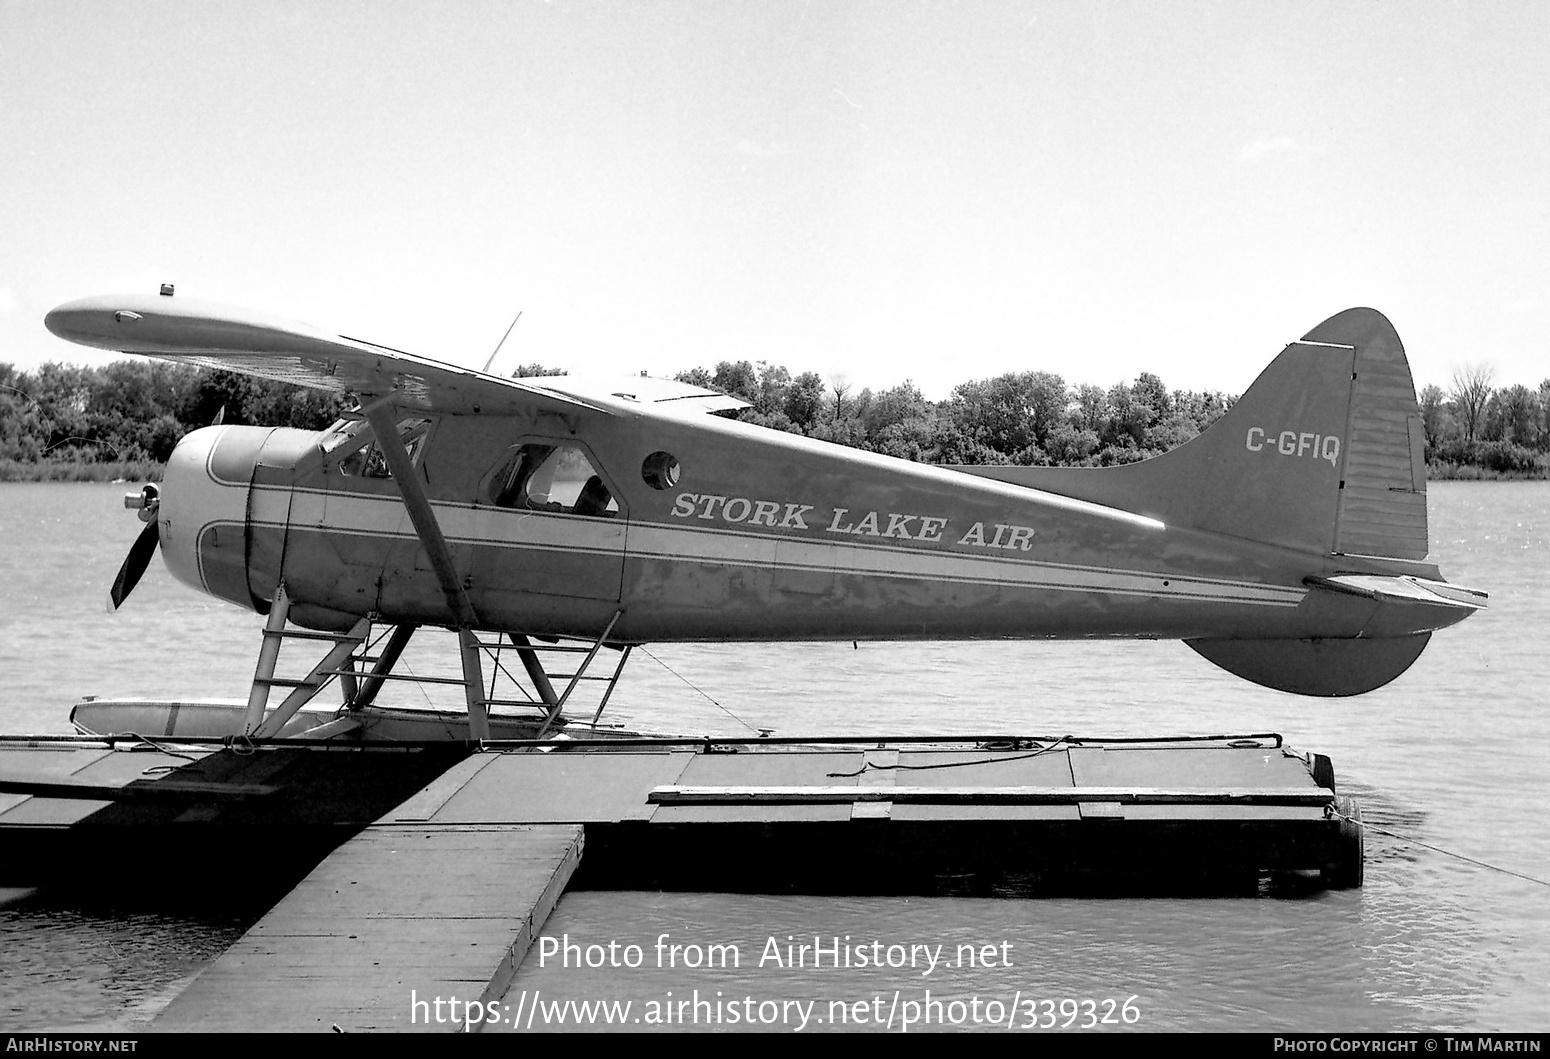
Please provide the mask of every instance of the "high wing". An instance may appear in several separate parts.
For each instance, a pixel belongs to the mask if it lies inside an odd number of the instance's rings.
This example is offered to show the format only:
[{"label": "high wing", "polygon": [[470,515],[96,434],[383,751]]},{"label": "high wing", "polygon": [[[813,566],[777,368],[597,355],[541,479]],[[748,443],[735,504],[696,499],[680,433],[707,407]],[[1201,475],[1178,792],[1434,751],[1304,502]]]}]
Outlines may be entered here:
[{"label": "high wing", "polygon": [[244,309],[165,296],[108,295],[68,302],[47,314],[44,325],[58,337],[84,345],[240,373],[363,398],[392,394],[395,406],[447,413],[504,414],[532,411],[572,414],[583,411],[618,414],[621,399],[716,411],[744,407],[746,402],[688,384],[642,377],[606,382],[560,376],[518,381],[455,366],[356,339],[326,333],[313,326]]},{"label": "high wing", "polygon": [[596,377],[585,375],[535,377],[519,380],[523,385],[585,400],[604,402],[621,399],[630,402],[652,404],[657,410],[691,410],[701,412],[733,411],[750,406],[748,401],[686,383],[642,375],[635,377]]}]

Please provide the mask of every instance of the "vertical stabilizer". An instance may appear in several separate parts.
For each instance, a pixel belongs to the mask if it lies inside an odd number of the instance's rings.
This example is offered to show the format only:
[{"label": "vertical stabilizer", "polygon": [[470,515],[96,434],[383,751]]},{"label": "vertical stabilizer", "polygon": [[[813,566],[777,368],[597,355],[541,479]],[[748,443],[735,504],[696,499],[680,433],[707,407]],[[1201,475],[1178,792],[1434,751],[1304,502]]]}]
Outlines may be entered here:
[{"label": "vertical stabilizer", "polygon": [[1422,427],[1410,372],[1399,338],[1386,317],[1371,309],[1353,308],[1331,318],[1285,348],[1223,417],[1192,441],[1149,461],[1105,469],[1063,468],[963,467],[969,472],[1134,511],[1163,521],[1310,552],[1362,554],[1404,559],[1424,559],[1428,549]]}]

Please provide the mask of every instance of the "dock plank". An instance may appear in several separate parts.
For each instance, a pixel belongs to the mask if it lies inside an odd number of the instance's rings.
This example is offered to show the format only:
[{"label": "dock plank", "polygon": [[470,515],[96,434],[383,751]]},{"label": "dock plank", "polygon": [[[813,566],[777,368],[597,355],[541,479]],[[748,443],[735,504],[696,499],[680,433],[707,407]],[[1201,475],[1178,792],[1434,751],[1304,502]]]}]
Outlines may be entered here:
[{"label": "dock plank", "polygon": [[[496,765],[480,770],[433,815],[436,823],[520,822],[529,823],[581,823],[650,818],[656,807],[647,803],[647,794],[655,787],[676,782],[696,755],[690,751],[635,753],[610,753],[597,755],[520,753],[496,755]],[[734,755],[743,759],[754,755]]]},{"label": "dock plank", "polygon": [[435,779],[419,792],[396,808],[386,819],[402,822],[427,821],[435,817],[438,812],[481,771],[500,759],[498,755],[476,755],[465,760]]},{"label": "dock plank", "polygon": [[1251,788],[1258,787],[1305,787],[1312,791],[1318,787],[1301,759],[1278,748],[1226,750],[1216,748],[1132,749],[1077,748],[1070,751],[1073,772],[1078,786],[1113,787],[1198,786]]},{"label": "dock plank", "polygon": [[63,745],[44,746],[9,745],[0,748],[0,775],[13,779],[42,780],[61,780],[101,759],[113,755],[113,751],[100,745],[84,747]]},{"label": "dock plank", "polygon": [[462,1001],[491,999],[502,994],[580,860],[583,830],[577,825],[510,826],[471,828],[372,826],[338,849],[183,992],[151,1025],[155,1031],[213,1031],[448,1030],[458,1027],[413,1019],[412,1000],[458,997]]},{"label": "dock plank", "polygon": [[80,822],[113,803],[105,800],[67,799],[30,796],[0,813],[0,825],[7,827],[67,827]]},{"label": "dock plank", "polygon": [[[857,778],[858,786],[871,787],[894,787],[897,782],[897,767],[900,761],[899,751],[890,749],[872,749],[865,752],[863,771]],[[851,820],[885,820],[891,817],[892,805],[890,801],[851,803]]]}]

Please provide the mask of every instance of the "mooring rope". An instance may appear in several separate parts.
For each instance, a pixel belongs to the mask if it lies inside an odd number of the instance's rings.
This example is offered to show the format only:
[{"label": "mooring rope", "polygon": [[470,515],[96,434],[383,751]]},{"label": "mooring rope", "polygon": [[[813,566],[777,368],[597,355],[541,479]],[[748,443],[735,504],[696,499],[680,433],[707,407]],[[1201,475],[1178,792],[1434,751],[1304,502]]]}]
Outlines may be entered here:
[{"label": "mooring rope", "polygon": [[[201,760],[191,755],[172,749],[156,738],[147,737],[134,732],[129,732],[124,734],[141,743],[146,744],[162,754],[183,759],[192,762]],[[179,766],[159,766],[165,768],[175,768]]]},{"label": "mooring rope", "polygon": [[1332,815],[1342,820],[1413,845],[1419,846],[1471,864],[1550,888],[1550,881],[1502,867],[1437,846],[1412,837],[1403,835],[1362,820],[1354,819],[1331,808]]},{"label": "mooring rope", "polygon": [[846,778],[859,776],[869,771],[906,770],[910,771],[966,767],[1024,760],[1047,754],[1069,743],[1072,739],[1072,735],[1067,735],[1029,753],[974,761],[947,762],[919,765],[894,764],[888,765],[865,762],[860,769],[850,772],[834,772],[826,774],[830,778]]}]

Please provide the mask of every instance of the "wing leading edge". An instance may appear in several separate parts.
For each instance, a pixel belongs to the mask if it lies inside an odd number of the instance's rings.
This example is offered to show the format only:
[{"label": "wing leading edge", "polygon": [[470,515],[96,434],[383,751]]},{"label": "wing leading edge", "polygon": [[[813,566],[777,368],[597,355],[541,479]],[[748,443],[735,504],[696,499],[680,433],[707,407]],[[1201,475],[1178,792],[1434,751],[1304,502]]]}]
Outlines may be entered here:
[{"label": "wing leading edge", "polygon": [[742,401],[686,384],[645,378],[609,384],[553,376],[538,380],[515,380],[455,366],[356,339],[327,333],[310,325],[239,308],[166,296],[111,295],[86,298],[60,305],[45,316],[45,325],[56,336],[81,345],[230,371],[361,398],[393,394],[395,406],[447,413],[511,414],[531,410],[568,414],[584,411],[617,415],[620,399],[691,406],[705,412],[745,406]]}]

